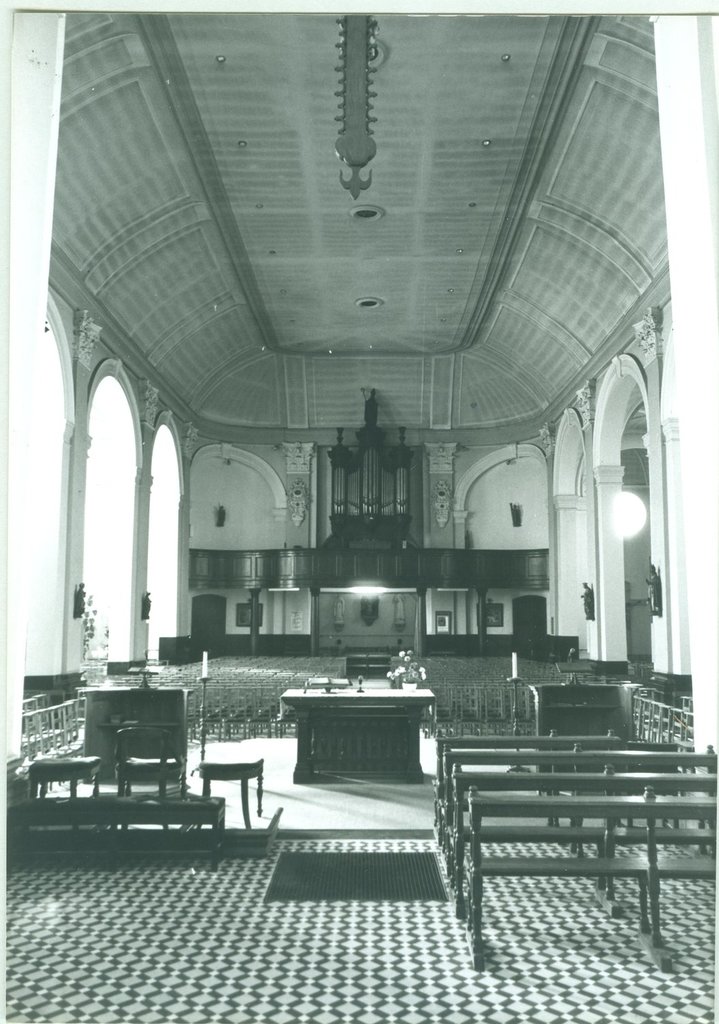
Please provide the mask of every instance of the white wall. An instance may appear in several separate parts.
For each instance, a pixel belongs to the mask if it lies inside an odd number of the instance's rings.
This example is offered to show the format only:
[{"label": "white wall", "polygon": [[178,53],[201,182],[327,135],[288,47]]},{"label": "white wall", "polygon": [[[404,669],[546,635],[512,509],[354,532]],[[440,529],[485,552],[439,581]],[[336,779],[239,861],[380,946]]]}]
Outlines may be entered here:
[{"label": "white wall", "polygon": [[[190,546],[194,548],[219,549],[251,549],[282,548],[285,538],[284,520],[278,521],[275,515],[275,502],[269,486],[261,474],[252,467],[233,460],[229,465],[220,457],[216,450],[207,454],[200,452],[194,460],[191,469]],[[220,505],[226,509],[225,526],[215,526],[215,508]]]},{"label": "white wall", "polygon": [[[469,529],[474,549],[531,549],[548,547],[547,481],[545,468],[536,459],[520,458],[509,464],[503,462],[483,473],[469,489],[466,506],[469,512]],[[522,527],[513,527],[509,503],[522,505]]]}]

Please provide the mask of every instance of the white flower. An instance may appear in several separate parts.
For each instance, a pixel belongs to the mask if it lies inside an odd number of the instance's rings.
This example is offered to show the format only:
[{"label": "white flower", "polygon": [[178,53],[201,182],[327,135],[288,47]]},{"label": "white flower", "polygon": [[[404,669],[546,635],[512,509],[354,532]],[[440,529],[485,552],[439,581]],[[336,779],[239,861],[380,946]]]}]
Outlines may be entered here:
[{"label": "white flower", "polygon": [[399,655],[400,658],[404,658],[406,652],[405,651],[401,651],[400,650]]}]

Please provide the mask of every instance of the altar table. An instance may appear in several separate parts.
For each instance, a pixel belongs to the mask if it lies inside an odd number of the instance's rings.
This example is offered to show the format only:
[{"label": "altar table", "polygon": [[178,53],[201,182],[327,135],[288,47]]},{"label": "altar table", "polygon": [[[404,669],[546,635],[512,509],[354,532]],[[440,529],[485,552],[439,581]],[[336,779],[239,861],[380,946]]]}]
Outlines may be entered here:
[{"label": "altar table", "polygon": [[377,781],[400,781],[410,783],[422,783],[424,779],[419,756],[420,721],[424,710],[435,702],[435,695],[428,688],[409,691],[372,689],[364,692],[345,690],[335,693],[289,689],[282,694],[282,704],[294,710],[297,718],[297,760],[292,779],[296,783],[328,782],[339,776],[365,778]]}]

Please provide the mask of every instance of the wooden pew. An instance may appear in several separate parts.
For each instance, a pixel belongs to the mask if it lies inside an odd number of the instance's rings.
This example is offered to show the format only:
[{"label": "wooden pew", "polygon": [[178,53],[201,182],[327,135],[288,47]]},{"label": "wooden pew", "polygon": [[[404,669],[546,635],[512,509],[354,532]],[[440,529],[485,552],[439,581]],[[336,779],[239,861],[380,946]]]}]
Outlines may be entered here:
[{"label": "wooden pew", "polygon": [[439,836],[443,836],[445,824],[443,815],[444,805],[447,795],[445,784],[445,754],[453,749],[470,750],[511,750],[517,752],[527,750],[602,750],[619,749],[625,747],[625,742],[610,730],[605,736],[559,736],[553,731],[548,735],[504,736],[466,736],[440,737],[436,739],[437,766],[434,788],[434,827]]},{"label": "wooden pew", "polygon": [[[526,792],[536,794],[558,795],[568,790],[574,795],[641,795],[649,785],[656,794],[677,796],[682,793],[717,796],[717,775],[686,773],[591,773],[585,772],[499,773],[468,771],[461,765],[455,765],[453,775],[453,795],[454,821],[452,829],[446,833],[443,851],[447,873],[454,897],[456,917],[465,917],[464,882],[465,855],[470,839],[470,826],[465,814],[469,793],[473,788],[487,794]],[[571,821],[566,827],[548,820],[541,828],[537,825],[533,834],[533,841],[567,844],[577,849],[578,856],[582,856],[584,843],[601,845],[604,835],[603,828],[587,826],[580,822]],[[655,832],[659,841],[681,845],[696,845],[702,847],[715,842],[715,834],[703,828],[685,829],[660,827]],[[485,825],[485,835],[496,842],[523,842],[523,826],[502,826]],[[615,829],[616,840],[625,845],[644,840],[643,829],[627,826]],[[613,903],[613,890],[610,882],[606,899],[607,907],[614,917],[624,912]]]},{"label": "wooden pew", "polygon": [[[217,869],[222,850],[225,826],[225,799],[221,797],[191,797],[184,799],[150,799],[139,797],[100,796],[25,801],[8,807],[9,851],[18,855],[29,852],[50,852],[57,849],[74,851],[103,850],[114,856],[123,851],[134,852],[161,848],[165,850],[200,850],[210,854],[213,870]],[[127,827],[148,825],[161,826],[157,829]]]},{"label": "wooden pew", "polygon": [[[471,836],[468,870],[468,940],[475,968],[482,970],[485,964],[482,924],[484,879],[491,877],[584,877],[607,881],[619,878],[635,878],[639,888],[640,942],[663,972],[672,969],[671,953],[665,946],[661,935],[660,878],[715,879],[715,858],[706,856],[680,858],[657,853],[656,821],[667,818],[688,822],[716,819],[716,802],[710,798],[657,796],[648,788],[643,796],[543,796],[515,794],[490,795],[472,789],[469,800]],[[601,820],[604,833],[599,857],[561,856],[538,849],[534,855],[485,856],[483,843],[496,840],[488,834],[484,819],[504,817],[521,823],[524,843],[542,842],[534,839],[535,822],[549,816],[594,822]],[[646,838],[641,851],[632,856],[613,857],[616,821],[626,818],[646,820]],[[586,829],[593,836],[598,826],[591,823]]]},{"label": "wooden pew", "polygon": [[609,763],[617,772],[664,772],[705,770],[711,773],[717,773],[717,755],[711,746],[705,753],[643,749],[613,749],[607,752],[586,750],[522,750],[519,755],[512,749],[451,748],[444,751],[442,785],[437,787],[435,798],[435,822],[441,845],[445,844],[447,832],[454,827],[454,814],[452,780],[454,764],[461,764],[466,767],[496,769],[502,766],[515,770],[519,767],[543,771],[575,771],[602,772]]}]

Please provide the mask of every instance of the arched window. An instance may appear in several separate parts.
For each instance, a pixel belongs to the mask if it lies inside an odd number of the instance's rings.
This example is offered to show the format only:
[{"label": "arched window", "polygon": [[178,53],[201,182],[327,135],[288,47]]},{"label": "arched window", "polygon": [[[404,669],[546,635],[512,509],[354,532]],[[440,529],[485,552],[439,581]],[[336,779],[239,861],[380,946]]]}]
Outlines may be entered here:
[{"label": "arched window", "polygon": [[89,657],[117,662],[129,662],[131,636],[130,625],[136,461],[133,425],[127,399],[121,385],[111,376],[100,381],[93,398],[89,421],[90,444],[87,467],[85,517],[84,577],[86,597],[86,652]]},{"label": "arched window", "polygon": [[177,632],[178,531],[178,514],[180,495],[179,474],[177,453],[171,430],[165,425],[161,425],[157,431],[154,443],[151,467],[152,485],[150,501],[148,564],[148,589],[151,599],[148,635],[148,651],[153,652],[158,650],[160,636],[175,636]]}]

